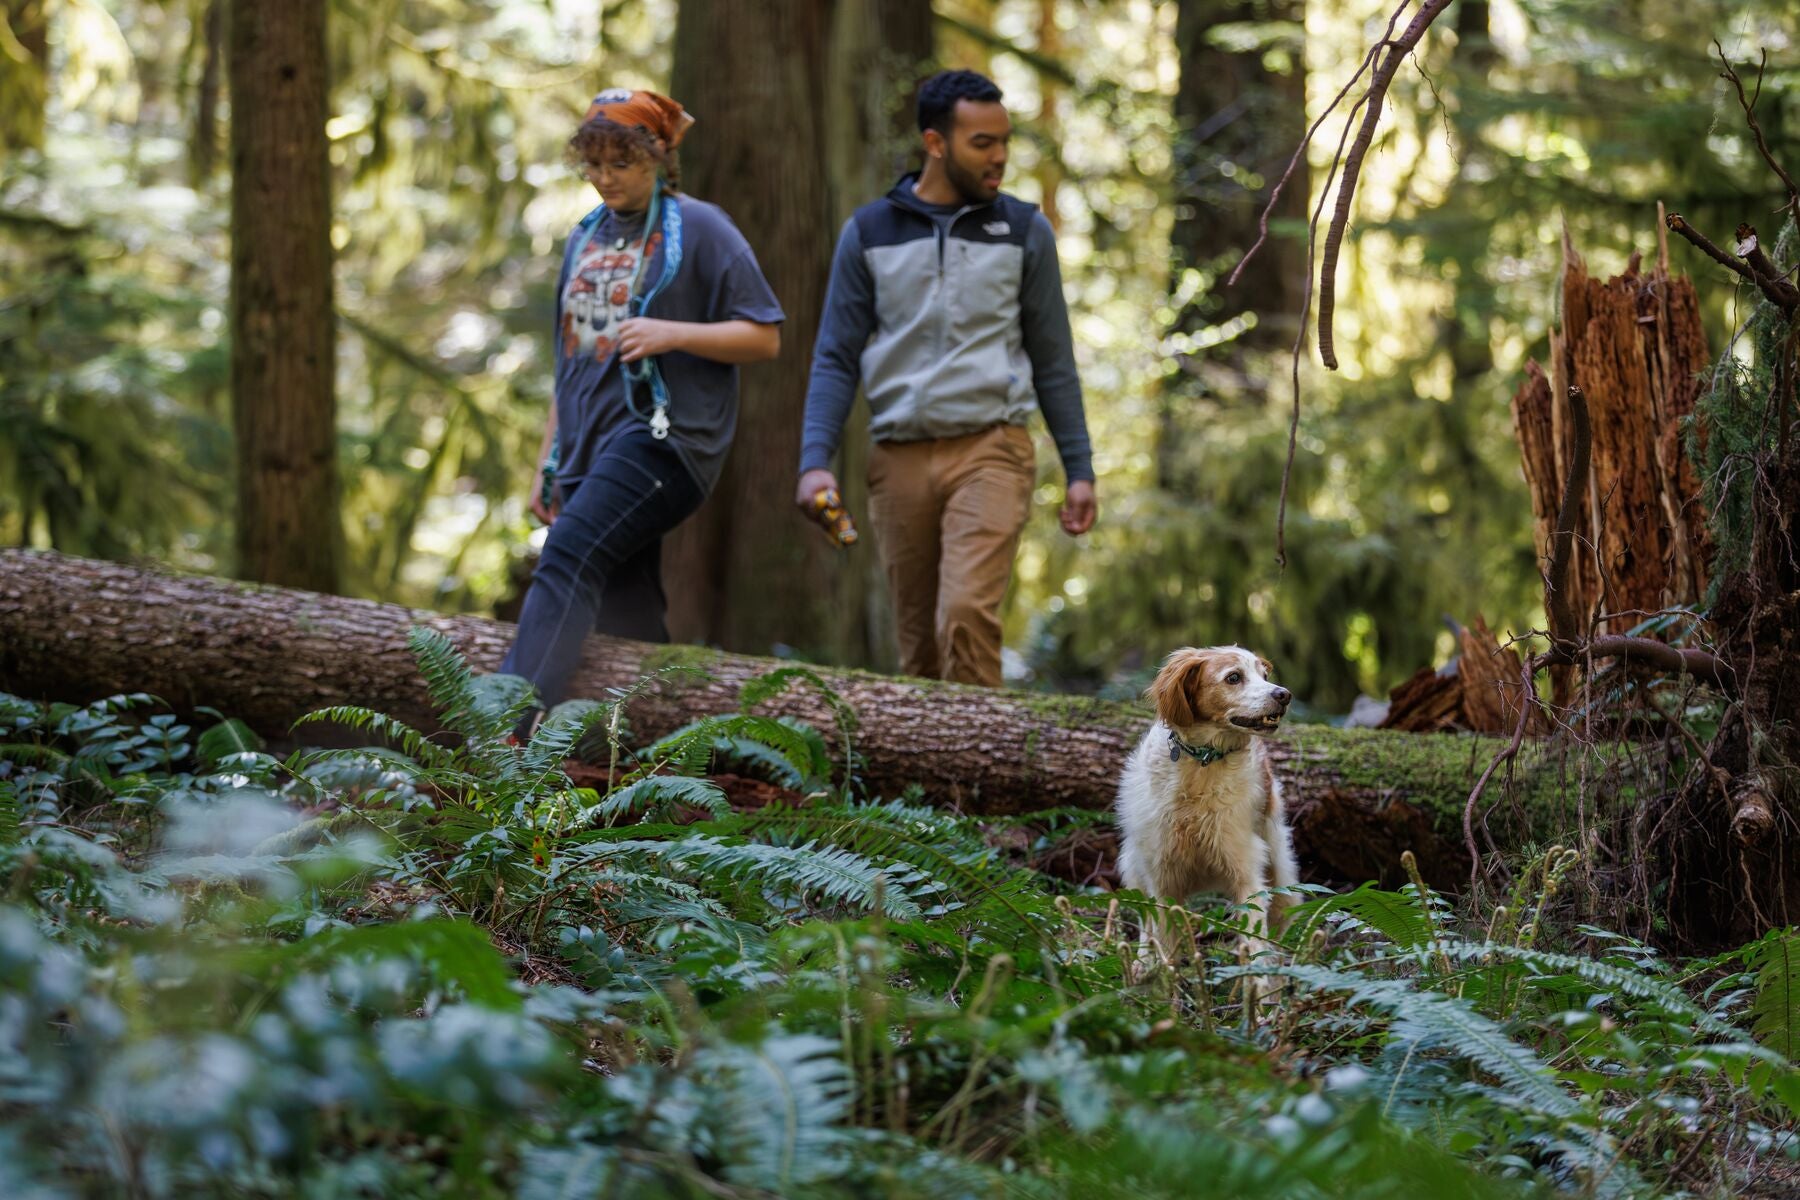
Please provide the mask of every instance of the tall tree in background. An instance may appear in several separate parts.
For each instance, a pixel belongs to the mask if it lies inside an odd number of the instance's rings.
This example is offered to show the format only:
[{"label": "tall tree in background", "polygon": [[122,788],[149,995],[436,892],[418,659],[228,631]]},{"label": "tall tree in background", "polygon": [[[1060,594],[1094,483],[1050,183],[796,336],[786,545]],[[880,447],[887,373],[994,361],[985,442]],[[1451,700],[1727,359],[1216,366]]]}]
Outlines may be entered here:
[{"label": "tall tree in background", "polygon": [[328,166],[326,0],[233,0],[228,16],[227,81],[231,107],[231,382],[238,479],[237,572],[243,578],[327,592],[339,590],[340,541],[333,380],[335,364]]},{"label": "tall tree in background", "polygon": [[0,89],[0,159],[5,151],[21,147],[33,147],[42,145],[45,106],[48,90],[48,24],[45,0],[0,0]]},{"label": "tall tree in background", "polygon": [[[749,240],[787,315],[780,360],[742,375],[742,413],[732,457],[712,498],[668,543],[664,560],[672,631],[677,640],[714,642],[736,650],[765,653],[779,643],[840,662],[861,663],[871,658],[871,547],[862,544],[845,557],[804,526],[792,503],[807,380],[837,229],[851,207],[884,191],[896,146],[879,132],[893,129],[895,91],[911,87],[907,64],[929,56],[929,4],[891,0],[872,5],[826,0],[683,0],[676,29],[671,91],[700,121],[683,152],[684,184],[694,195],[723,204]],[[852,460],[845,472],[847,488],[860,489],[860,466]],[[906,39],[925,41],[922,50],[906,51]]]},{"label": "tall tree in background", "polygon": [[[1306,273],[1304,241],[1289,229],[1277,229],[1252,269],[1231,288],[1223,280],[1258,237],[1260,216],[1270,189],[1281,176],[1305,130],[1304,0],[1179,0],[1175,33],[1180,73],[1174,105],[1173,185],[1176,217],[1171,233],[1171,291],[1175,300],[1174,334],[1200,337],[1204,347],[1180,356],[1183,372],[1165,392],[1157,461],[1160,484],[1180,491],[1192,466],[1186,435],[1194,395],[1230,401],[1267,397],[1264,373],[1246,370],[1246,355],[1290,344],[1298,327]],[[1304,222],[1309,198],[1309,174],[1302,160],[1284,189],[1271,221]]]}]

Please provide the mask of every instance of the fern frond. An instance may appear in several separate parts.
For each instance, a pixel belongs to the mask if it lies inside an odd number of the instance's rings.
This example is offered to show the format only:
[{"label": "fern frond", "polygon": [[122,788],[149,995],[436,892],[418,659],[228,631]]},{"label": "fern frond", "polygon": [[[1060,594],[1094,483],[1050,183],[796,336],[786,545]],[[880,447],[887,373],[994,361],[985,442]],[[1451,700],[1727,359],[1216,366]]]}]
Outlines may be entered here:
[{"label": "fern frond", "polygon": [[841,1127],[849,1109],[853,1081],[837,1044],[817,1035],[770,1033],[754,1045],[719,1044],[702,1049],[695,1057],[696,1070],[717,1076],[718,1084],[708,1090],[716,1114],[714,1128],[727,1178],[781,1195],[792,1194],[795,1188],[836,1177],[848,1139]]},{"label": "fern frond", "polygon": [[723,817],[732,811],[723,790],[708,780],[677,776],[654,775],[645,777],[610,792],[599,804],[583,809],[576,818],[577,825],[585,825],[597,820],[610,825],[642,808],[653,819],[666,814],[674,804],[685,804],[702,809],[714,817]]},{"label": "fern frond", "polygon": [[1779,1052],[1792,1062],[1800,1061],[1800,933],[1788,929],[1767,936],[1748,964],[1756,973],[1756,988],[1750,1011],[1755,1035],[1763,1044]]},{"label": "fern frond", "polygon": [[446,768],[454,764],[455,756],[450,750],[431,741],[422,733],[408,725],[384,714],[361,706],[339,705],[313,711],[296,720],[292,728],[297,729],[310,724],[338,724],[373,734],[398,744],[404,753],[418,762],[433,767]]},{"label": "fern frond", "polygon": [[1416,894],[1383,890],[1369,882],[1350,892],[1325,897],[1296,906],[1290,919],[1290,927],[1298,930],[1303,943],[1328,915],[1338,912],[1346,913],[1401,948],[1415,949],[1425,945],[1431,938],[1431,925]]},{"label": "fern frond", "polygon": [[490,723],[479,710],[474,687],[474,676],[465,659],[445,634],[425,626],[415,625],[408,630],[407,643],[425,681],[433,706],[444,726],[466,738],[494,736]]},{"label": "fern frond", "polygon": [[1581,1107],[1560,1087],[1551,1068],[1529,1049],[1510,1039],[1502,1028],[1461,1000],[1438,992],[1416,990],[1407,980],[1376,978],[1319,966],[1299,964],[1259,964],[1253,968],[1225,968],[1221,975],[1258,974],[1288,976],[1314,989],[1343,993],[1352,1004],[1376,1008],[1387,1013],[1394,1022],[1394,1035],[1401,1040],[1449,1052],[1502,1081],[1512,1099],[1541,1114],[1558,1119],[1574,1117]]},{"label": "fern frond", "polygon": [[701,873],[737,879],[751,878],[766,887],[783,887],[821,895],[834,902],[857,905],[866,910],[875,903],[878,877],[884,881],[880,890],[884,914],[898,920],[912,920],[922,915],[918,905],[899,883],[891,879],[882,868],[859,855],[833,847],[790,847],[753,843],[731,843],[702,835],[669,842],[633,841],[614,843],[615,850],[657,859],[673,865],[690,864]]},{"label": "fern frond", "polygon": [[260,752],[265,747],[262,739],[241,720],[229,717],[200,735],[195,744],[198,757],[209,769],[218,767],[227,759],[239,755]]},{"label": "fern frond", "polygon": [[1664,1013],[1690,1023],[1702,1033],[1735,1041],[1743,1039],[1741,1030],[1717,1017],[1672,985],[1645,972],[1603,960],[1506,944],[1490,943],[1451,943],[1444,948],[1449,957],[1467,960],[1478,960],[1493,957],[1526,964],[1541,972],[1556,973],[1654,1005]]},{"label": "fern frond", "polygon": [[60,769],[70,762],[70,755],[52,747],[31,743],[0,743],[0,761],[13,762],[39,769],[48,770]]}]

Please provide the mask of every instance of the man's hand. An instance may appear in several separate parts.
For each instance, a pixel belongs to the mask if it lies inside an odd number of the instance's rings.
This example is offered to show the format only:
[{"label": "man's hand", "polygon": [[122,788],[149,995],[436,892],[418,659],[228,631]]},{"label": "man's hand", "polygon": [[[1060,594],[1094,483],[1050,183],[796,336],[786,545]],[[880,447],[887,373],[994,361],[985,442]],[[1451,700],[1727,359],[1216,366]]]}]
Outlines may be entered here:
[{"label": "man's hand", "polygon": [[821,490],[826,489],[838,490],[841,497],[842,493],[834,474],[828,469],[817,468],[806,471],[801,475],[798,485],[795,500],[797,506],[810,517],[813,497]]},{"label": "man's hand", "polygon": [[642,317],[623,320],[618,327],[618,349],[621,360],[629,363],[682,348],[682,335],[687,323]]},{"label": "man's hand", "polygon": [[1097,517],[1097,505],[1093,481],[1077,480],[1068,484],[1065,501],[1060,511],[1060,522],[1064,531],[1073,536],[1082,535],[1091,529]]},{"label": "man's hand", "polygon": [[543,478],[541,469],[534,477],[529,493],[529,507],[531,512],[547,526],[553,525],[561,506],[553,503],[547,506],[544,500]]}]

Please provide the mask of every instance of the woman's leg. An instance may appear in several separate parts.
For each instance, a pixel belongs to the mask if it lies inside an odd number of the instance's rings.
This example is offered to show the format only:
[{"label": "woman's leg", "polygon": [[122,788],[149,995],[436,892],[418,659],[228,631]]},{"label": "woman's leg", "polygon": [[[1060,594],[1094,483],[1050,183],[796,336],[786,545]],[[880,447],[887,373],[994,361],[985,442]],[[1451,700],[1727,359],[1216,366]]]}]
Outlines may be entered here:
[{"label": "woman's leg", "polygon": [[702,493],[671,448],[635,431],[610,446],[572,495],[552,526],[520,616],[518,636],[500,670],[527,678],[537,686],[544,708],[560,702],[579,658],[582,641],[593,630],[613,576],[698,508]]},{"label": "woman's leg", "polygon": [[608,580],[601,601],[594,631],[601,634],[653,643],[667,643],[670,637],[665,622],[667,603],[661,580],[661,538],[653,541],[619,565]]}]

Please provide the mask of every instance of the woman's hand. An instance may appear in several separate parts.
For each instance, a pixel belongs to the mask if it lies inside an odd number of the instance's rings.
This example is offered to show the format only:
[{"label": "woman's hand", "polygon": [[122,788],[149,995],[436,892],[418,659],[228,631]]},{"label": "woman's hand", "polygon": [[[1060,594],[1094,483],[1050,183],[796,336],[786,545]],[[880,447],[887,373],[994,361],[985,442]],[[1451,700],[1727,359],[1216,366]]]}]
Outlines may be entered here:
[{"label": "woman's hand", "polygon": [[541,469],[534,477],[529,493],[529,507],[531,512],[547,526],[553,525],[560,508],[560,504],[546,504],[544,499],[545,487]]},{"label": "woman's hand", "polygon": [[618,327],[618,346],[620,359],[627,363],[685,348],[685,335],[692,323],[642,317],[623,320]]}]

